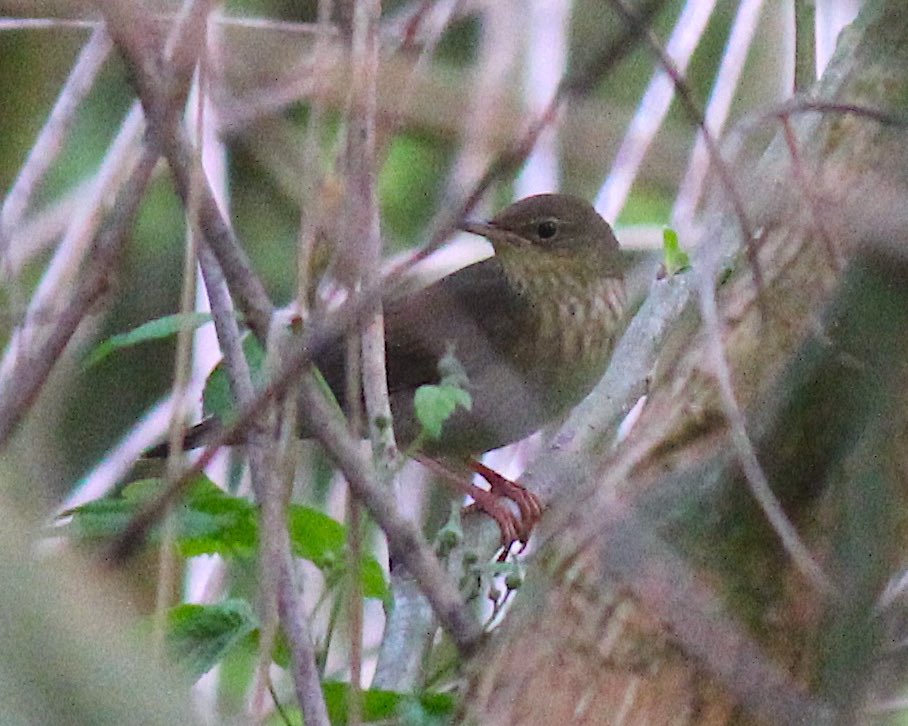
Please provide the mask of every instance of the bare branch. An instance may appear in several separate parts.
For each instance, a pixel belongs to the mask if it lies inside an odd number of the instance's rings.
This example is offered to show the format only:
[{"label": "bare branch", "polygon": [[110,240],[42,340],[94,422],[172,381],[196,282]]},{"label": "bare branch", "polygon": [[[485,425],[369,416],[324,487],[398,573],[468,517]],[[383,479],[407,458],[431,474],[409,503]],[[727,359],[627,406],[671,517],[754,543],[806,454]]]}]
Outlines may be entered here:
[{"label": "bare branch", "polygon": [[94,247],[93,264],[80,281],[78,287],[57,319],[53,328],[44,339],[41,345],[19,356],[0,390],[0,451],[4,448],[11,435],[39,393],[51,370],[80,324],[107,287],[108,278],[119,256],[123,244],[134,222],[138,207],[156,162],[156,154],[146,154],[133,172],[118,200],[114,214],[99,234]]},{"label": "bare branch", "polygon": [[33,195],[52,163],[56,159],[71,128],[80,105],[91,89],[98,73],[109,55],[110,49],[110,40],[103,26],[96,26],[89,40],[83,48],[48,117],[16,179],[3,201],[0,211],[0,274],[8,275],[9,254],[8,247],[14,228],[20,224]]},{"label": "bare branch", "polygon": [[[115,2],[102,4],[100,8],[115,44],[132,70],[131,77],[148,119],[150,130],[160,141],[171,168],[178,191],[185,206],[189,201],[191,189],[192,146],[177,114],[171,110],[175,101],[181,101],[188,87],[188,79],[194,65],[194,58],[188,50],[199,47],[199,23],[186,22],[180,25],[168,45],[168,56],[173,55],[168,64],[169,77],[160,73],[161,55],[155,43],[154,20],[140,3]],[[264,288],[228,223],[222,216],[209,186],[206,182],[199,190],[199,218],[205,241],[210,246],[223,270],[231,290],[238,301],[249,325],[262,341],[266,339],[272,307]],[[205,17],[211,3],[206,0],[192,5],[192,13]]]},{"label": "bare branch", "polygon": [[[617,219],[624,205],[645,156],[667,114],[675,93],[675,86],[665,69],[658,68],[646,88],[616,156],[608,177],[597,195],[595,206],[606,219]],[[687,0],[676,23],[665,49],[665,56],[675,64],[680,75],[685,73],[691,57],[702,38],[715,6],[715,0]]]}]

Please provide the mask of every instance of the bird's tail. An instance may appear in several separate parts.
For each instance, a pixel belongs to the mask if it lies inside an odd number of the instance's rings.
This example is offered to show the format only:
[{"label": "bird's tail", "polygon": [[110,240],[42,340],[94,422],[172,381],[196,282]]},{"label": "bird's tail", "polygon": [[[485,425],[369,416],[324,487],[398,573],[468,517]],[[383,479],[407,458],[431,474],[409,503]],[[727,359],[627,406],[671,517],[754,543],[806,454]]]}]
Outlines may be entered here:
[{"label": "bird's tail", "polygon": [[[183,440],[183,450],[199,448],[205,446],[217,436],[222,429],[222,425],[218,417],[211,416],[186,430]],[[142,456],[146,459],[160,459],[168,457],[170,449],[169,443],[166,441],[146,451]]]}]

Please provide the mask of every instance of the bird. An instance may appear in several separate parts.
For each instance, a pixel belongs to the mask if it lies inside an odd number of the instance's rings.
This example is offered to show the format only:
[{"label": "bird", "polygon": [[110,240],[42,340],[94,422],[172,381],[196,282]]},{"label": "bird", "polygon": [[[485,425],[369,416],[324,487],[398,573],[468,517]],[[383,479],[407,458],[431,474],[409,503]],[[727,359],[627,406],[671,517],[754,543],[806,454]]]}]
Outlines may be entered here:
[{"label": "bird", "polygon": [[[487,238],[495,254],[462,268],[421,289],[396,295],[392,292],[383,299],[387,381],[395,435],[402,448],[419,439],[418,459],[435,463],[448,472],[465,466],[488,480],[490,491],[471,484],[469,474],[460,480],[461,488],[498,522],[506,549],[518,538],[524,542],[542,509],[537,497],[478,462],[479,455],[517,441],[562,418],[590,392],[606,370],[626,309],[625,271],[627,263],[611,227],[585,198],[550,192],[528,197],[509,205],[486,222],[462,221],[460,229]],[[438,438],[420,436],[423,428],[413,405],[418,388],[441,382],[440,362],[455,359],[473,405],[457,407],[444,422]],[[313,361],[342,407],[346,403],[346,348],[340,337]],[[515,500],[521,516],[519,522],[500,498]],[[203,444],[189,433],[189,446]]]}]

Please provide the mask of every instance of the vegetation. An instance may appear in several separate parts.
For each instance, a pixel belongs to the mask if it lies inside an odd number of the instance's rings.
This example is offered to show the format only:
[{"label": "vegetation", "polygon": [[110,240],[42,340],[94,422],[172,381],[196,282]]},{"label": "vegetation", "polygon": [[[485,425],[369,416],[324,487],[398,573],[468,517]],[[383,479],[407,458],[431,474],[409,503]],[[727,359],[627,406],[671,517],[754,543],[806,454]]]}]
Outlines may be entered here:
[{"label": "vegetation", "polygon": [[[567,723],[900,723],[905,720],[906,355],[908,296],[908,18],[896,0],[869,0],[828,59],[829,37],[812,35],[834,3],[781,5],[588,0],[528,3],[187,1],[180,7],[127,0],[86,5],[47,1],[12,5],[0,29],[0,81],[6,99],[0,143],[0,342],[0,606],[0,694],[10,723]],[[458,222],[488,216],[513,198],[556,188],[593,199],[641,265],[629,277],[637,302],[604,380],[556,431],[491,456],[490,467],[515,474],[547,507],[527,551],[496,556],[496,524],[425,485],[433,474],[397,451],[382,385],[381,332],[369,315],[382,289],[418,284],[486,253],[455,233]],[[364,410],[341,411],[308,365],[314,350],[339,333],[363,356]],[[423,431],[410,454],[439,436],[445,418],[474,404],[453,351],[436,386],[422,388],[415,406]],[[212,442],[247,446],[182,454],[183,427],[213,412],[230,427]],[[140,455],[166,437],[173,456],[151,462]],[[316,440],[297,441],[298,416]],[[371,450],[351,432],[370,430]],[[211,312],[194,302],[204,289]]]}]

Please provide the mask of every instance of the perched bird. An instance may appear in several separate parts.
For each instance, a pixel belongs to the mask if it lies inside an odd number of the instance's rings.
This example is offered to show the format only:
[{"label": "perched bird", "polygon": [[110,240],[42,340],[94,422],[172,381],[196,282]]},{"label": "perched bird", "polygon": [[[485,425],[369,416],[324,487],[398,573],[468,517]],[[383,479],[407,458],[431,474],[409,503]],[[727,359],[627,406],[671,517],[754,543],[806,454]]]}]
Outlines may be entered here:
[{"label": "perched bird", "polygon": [[[466,463],[490,482],[491,493],[473,486],[465,476],[463,488],[473,495],[478,505],[498,520],[505,544],[524,537],[541,512],[537,498],[475,461],[473,457],[518,440],[563,416],[589,393],[607,366],[625,308],[624,261],[612,229],[586,200],[563,194],[542,194],[523,199],[505,208],[487,223],[465,222],[462,229],[489,239],[496,254],[457,271],[418,291],[384,300],[387,378],[396,437],[404,447],[419,435],[421,427],[414,411],[414,394],[420,386],[440,381],[439,361],[451,353],[466,374],[465,387],[472,397],[472,408],[459,408],[444,422],[440,439],[425,439],[419,456],[450,463]],[[345,391],[345,347],[340,340],[315,362],[342,405]],[[499,495],[516,501],[521,511],[521,522],[497,499]]]}]

